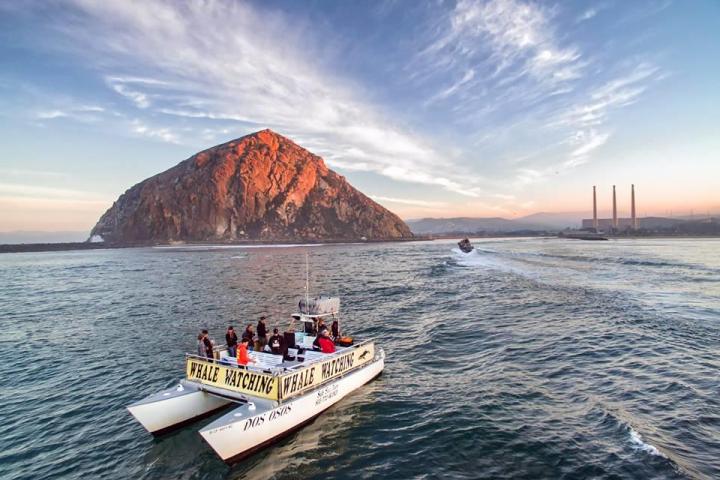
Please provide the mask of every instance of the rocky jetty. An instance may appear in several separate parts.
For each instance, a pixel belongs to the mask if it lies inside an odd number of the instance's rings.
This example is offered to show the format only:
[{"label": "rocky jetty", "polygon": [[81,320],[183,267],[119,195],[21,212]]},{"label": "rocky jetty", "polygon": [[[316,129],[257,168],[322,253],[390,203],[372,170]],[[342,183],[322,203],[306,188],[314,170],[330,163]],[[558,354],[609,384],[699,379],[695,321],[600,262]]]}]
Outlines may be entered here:
[{"label": "rocky jetty", "polygon": [[99,236],[108,244],[144,244],[178,242],[307,241],[330,241],[404,239],[413,237],[410,229],[401,219],[351,186],[344,177],[327,168],[323,159],[271,130],[263,130],[198,153],[168,170],[145,180],[126,191],[99,220],[90,235]]}]

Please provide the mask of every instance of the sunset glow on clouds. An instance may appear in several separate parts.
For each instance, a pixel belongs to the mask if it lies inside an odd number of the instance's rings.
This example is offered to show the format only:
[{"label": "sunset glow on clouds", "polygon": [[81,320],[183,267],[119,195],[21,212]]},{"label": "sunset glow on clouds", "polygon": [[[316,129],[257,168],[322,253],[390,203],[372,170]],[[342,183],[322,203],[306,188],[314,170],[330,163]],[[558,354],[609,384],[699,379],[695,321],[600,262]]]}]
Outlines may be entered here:
[{"label": "sunset glow on clouds", "polygon": [[[0,3],[2,71],[0,75],[0,230],[88,229],[113,200],[130,186],[173,165],[201,149],[268,127],[318,154],[359,189],[402,216],[511,216],[541,211],[579,211],[587,209],[590,186],[636,183],[642,212],[662,214],[669,209],[720,210],[718,111],[719,60],[717,23],[720,7],[713,1],[686,4],[659,2],[556,3],[515,0],[424,2],[186,2],[78,1]],[[51,221],[37,211],[54,211]],[[682,35],[692,25],[694,35]]]}]

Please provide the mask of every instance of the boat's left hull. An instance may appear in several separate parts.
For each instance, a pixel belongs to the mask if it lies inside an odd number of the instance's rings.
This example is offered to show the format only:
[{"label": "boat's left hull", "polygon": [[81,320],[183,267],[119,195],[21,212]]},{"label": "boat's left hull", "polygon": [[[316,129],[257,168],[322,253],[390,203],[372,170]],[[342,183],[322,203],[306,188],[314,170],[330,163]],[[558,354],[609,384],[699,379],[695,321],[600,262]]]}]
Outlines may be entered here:
[{"label": "boat's left hull", "polygon": [[229,405],[232,401],[228,399],[209,394],[188,383],[184,383],[176,387],[160,392],[127,407],[130,413],[153,435],[160,435],[210,415]]},{"label": "boat's left hull", "polygon": [[379,375],[384,367],[384,353],[380,350],[376,359],[359,369],[339,379],[296,399],[282,403],[274,408],[257,413],[253,412],[248,405],[238,407],[201,430],[200,433],[205,440],[226,463],[234,463],[296,431],[314,420],[324,411],[355,390]]}]

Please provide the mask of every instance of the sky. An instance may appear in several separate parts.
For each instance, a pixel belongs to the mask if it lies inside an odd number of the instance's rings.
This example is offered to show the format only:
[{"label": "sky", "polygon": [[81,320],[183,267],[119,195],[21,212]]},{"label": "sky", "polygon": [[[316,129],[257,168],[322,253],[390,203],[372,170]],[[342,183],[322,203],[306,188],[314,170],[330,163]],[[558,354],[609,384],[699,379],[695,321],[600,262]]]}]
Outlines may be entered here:
[{"label": "sky", "polygon": [[466,216],[515,218],[537,212],[590,212],[592,185],[597,185],[601,215],[610,210],[612,185],[617,185],[620,216],[628,216],[630,184],[635,184],[639,215],[720,213],[720,3],[716,0],[666,0],[545,2],[528,0],[386,1],[156,1],[105,0],[27,1],[0,0],[0,231],[89,231],[102,213],[128,188],[204,149],[268,127],[324,158],[327,164],[367,195],[404,218]]}]

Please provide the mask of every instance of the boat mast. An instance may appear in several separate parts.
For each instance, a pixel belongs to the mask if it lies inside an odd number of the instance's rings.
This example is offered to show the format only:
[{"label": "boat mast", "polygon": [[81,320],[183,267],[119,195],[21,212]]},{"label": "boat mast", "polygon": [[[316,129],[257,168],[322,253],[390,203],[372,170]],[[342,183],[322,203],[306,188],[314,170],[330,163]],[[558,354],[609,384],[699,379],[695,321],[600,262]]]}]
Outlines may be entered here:
[{"label": "boat mast", "polygon": [[308,254],[306,251],[306,283],[305,287],[306,293],[306,314],[309,314],[309,269]]}]

